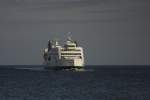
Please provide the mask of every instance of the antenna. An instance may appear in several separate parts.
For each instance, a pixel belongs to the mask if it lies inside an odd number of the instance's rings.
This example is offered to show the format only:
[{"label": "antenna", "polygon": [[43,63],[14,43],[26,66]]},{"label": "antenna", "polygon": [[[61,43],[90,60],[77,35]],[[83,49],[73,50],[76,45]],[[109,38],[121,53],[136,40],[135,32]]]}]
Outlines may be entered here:
[{"label": "antenna", "polygon": [[67,34],[67,38],[68,40],[72,40],[71,37],[71,32],[68,32]]}]

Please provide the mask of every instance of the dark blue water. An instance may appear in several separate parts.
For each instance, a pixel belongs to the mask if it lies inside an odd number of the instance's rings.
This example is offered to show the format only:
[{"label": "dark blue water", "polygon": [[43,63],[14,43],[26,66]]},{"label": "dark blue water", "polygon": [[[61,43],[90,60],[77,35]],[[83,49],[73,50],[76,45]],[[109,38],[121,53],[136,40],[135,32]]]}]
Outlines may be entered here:
[{"label": "dark blue water", "polygon": [[30,68],[30,66],[25,66],[29,68],[30,69],[19,69],[9,68],[13,66],[1,66],[0,71],[0,100],[149,100],[150,98],[150,66],[88,66],[87,70],[85,71],[80,72],[70,71],[65,71],[45,70],[39,68],[35,69],[33,69],[37,67],[35,65],[34,68]]}]

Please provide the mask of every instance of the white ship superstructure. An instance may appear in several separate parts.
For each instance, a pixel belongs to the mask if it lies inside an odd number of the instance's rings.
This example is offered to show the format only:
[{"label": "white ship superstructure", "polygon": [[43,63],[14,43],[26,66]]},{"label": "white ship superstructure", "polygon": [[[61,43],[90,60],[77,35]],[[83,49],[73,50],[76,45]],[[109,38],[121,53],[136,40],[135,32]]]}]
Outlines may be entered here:
[{"label": "white ship superstructure", "polygon": [[49,47],[45,48],[43,58],[44,56],[44,63],[49,66],[71,66],[75,68],[83,68],[84,64],[84,59],[83,48],[78,46],[77,42],[73,40],[69,37],[68,38],[64,46],[60,46],[58,42],[59,41],[50,41],[49,39],[48,46]]}]

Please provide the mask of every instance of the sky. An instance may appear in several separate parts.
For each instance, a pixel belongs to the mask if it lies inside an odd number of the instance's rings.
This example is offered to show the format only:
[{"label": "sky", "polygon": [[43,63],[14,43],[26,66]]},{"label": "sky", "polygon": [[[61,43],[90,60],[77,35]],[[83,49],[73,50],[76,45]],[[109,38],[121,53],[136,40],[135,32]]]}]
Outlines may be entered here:
[{"label": "sky", "polygon": [[43,63],[42,51],[47,45],[48,40],[56,38],[61,42],[65,40],[68,32],[72,32],[71,33],[72,38],[78,41],[79,45],[83,47],[85,55],[86,65],[150,65],[150,10],[150,0],[0,0],[0,65],[38,65]]}]

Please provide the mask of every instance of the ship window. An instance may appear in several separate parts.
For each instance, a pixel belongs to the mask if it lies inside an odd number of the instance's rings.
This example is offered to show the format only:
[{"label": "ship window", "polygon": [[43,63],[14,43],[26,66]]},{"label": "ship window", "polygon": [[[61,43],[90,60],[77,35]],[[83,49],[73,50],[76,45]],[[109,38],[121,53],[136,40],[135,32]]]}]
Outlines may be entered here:
[{"label": "ship window", "polygon": [[48,58],[48,61],[52,60],[51,59],[50,55]]},{"label": "ship window", "polygon": [[68,45],[68,47],[76,47],[73,45]]}]

